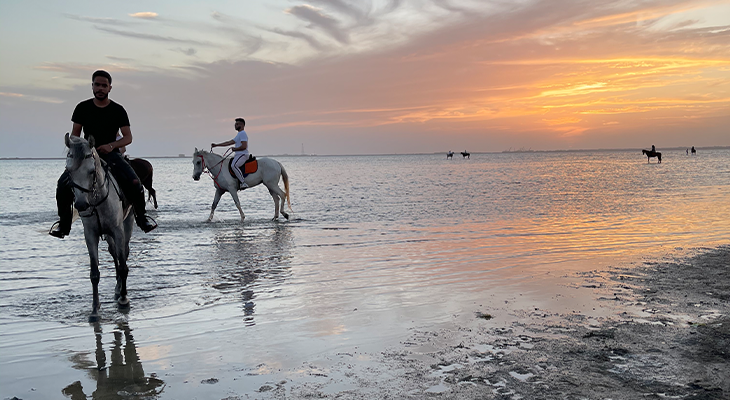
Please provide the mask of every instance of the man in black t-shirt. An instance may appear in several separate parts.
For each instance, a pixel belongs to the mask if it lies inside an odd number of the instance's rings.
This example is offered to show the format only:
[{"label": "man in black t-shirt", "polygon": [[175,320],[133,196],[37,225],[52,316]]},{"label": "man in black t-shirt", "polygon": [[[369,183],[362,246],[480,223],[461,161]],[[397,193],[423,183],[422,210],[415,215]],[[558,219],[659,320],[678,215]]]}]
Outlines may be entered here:
[{"label": "man in black t-shirt", "polygon": [[[92,75],[92,88],[94,97],[78,104],[75,109],[72,116],[73,127],[71,135],[80,136],[83,131],[85,140],[94,137],[96,149],[101,158],[105,160],[109,166],[111,172],[119,184],[125,196],[133,204],[137,225],[146,233],[156,228],[157,224],[146,216],[143,188],[139,179],[132,168],[122,157],[119,148],[129,145],[132,141],[132,137],[128,116],[125,110],[121,105],[110,100],[107,95],[111,89],[112,78],[108,72],[99,70]],[[58,214],[60,218],[49,233],[53,236],[62,238],[69,234],[72,222],[74,195],[67,170],[58,181],[56,195]],[[121,132],[121,138],[117,140],[118,132]]]}]

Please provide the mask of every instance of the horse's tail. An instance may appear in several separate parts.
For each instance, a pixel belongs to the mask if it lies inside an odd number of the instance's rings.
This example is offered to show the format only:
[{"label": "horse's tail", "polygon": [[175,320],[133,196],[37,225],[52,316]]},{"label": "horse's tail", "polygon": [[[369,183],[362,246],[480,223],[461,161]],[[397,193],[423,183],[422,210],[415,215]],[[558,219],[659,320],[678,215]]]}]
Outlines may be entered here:
[{"label": "horse's tail", "polygon": [[281,170],[282,179],[284,184],[285,190],[285,194],[288,205],[290,210],[293,211],[291,206],[290,195],[289,184],[289,180],[288,175],[284,167],[281,163],[279,163]]}]

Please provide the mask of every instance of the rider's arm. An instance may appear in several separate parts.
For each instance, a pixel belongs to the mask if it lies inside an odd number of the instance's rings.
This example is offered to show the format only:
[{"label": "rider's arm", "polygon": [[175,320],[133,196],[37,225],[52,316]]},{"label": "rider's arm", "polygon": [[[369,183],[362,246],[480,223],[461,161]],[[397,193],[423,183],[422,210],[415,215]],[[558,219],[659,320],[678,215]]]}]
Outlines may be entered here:
[{"label": "rider's arm", "polygon": [[211,146],[212,147],[229,146],[235,144],[235,141],[233,140],[229,140],[224,142],[218,143],[212,143]]},{"label": "rider's arm", "polygon": [[80,137],[82,130],[82,125],[74,122],[73,125],[71,133],[72,136]]},{"label": "rider's arm", "polygon": [[233,147],[232,150],[235,151],[241,151],[247,149],[247,141],[242,141],[240,147]]},{"label": "rider's arm", "polygon": [[115,141],[111,143],[114,148],[118,148],[127,146],[132,143],[133,139],[131,132],[130,126],[122,126],[120,130],[122,137]]},{"label": "rider's arm", "polygon": [[97,147],[97,151],[102,154],[106,154],[112,151],[117,148],[124,147],[132,143],[132,137],[131,130],[129,126],[122,126],[120,130],[122,137],[115,141],[108,144],[105,144]]}]

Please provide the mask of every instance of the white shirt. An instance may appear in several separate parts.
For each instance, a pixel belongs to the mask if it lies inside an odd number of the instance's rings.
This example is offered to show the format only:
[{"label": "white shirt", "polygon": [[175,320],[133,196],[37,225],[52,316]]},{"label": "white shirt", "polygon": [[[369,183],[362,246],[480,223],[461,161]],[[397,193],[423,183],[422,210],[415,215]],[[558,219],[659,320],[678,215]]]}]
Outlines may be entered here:
[{"label": "white shirt", "polygon": [[[242,144],[242,142],[248,142],[248,137],[245,131],[246,130],[241,130],[241,132],[240,130],[234,139],[233,139],[235,143],[235,147],[240,147]],[[249,153],[248,148],[240,151],[236,151],[236,154],[244,154]]]}]

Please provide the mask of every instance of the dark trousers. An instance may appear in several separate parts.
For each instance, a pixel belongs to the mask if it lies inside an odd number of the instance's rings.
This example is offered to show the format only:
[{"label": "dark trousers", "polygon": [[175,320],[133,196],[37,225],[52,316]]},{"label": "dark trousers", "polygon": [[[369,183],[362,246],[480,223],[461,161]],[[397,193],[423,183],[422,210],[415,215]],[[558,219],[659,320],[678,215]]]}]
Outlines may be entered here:
[{"label": "dark trousers", "polygon": [[[110,171],[118,183],[125,197],[132,203],[137,220],[143,219],[145,214],[145,204],[143,188],[140,180],[133,169],[130,165],[116,149],[115,151],[99,156],[108,164]],[[60,229],[66,232],[70,230],[72,221],[74,197],[73,188],[70,184],[70,178],[69,173],[66,169],[57,182],[56,198],[58,210],[58,214],[60,218]]]}]

